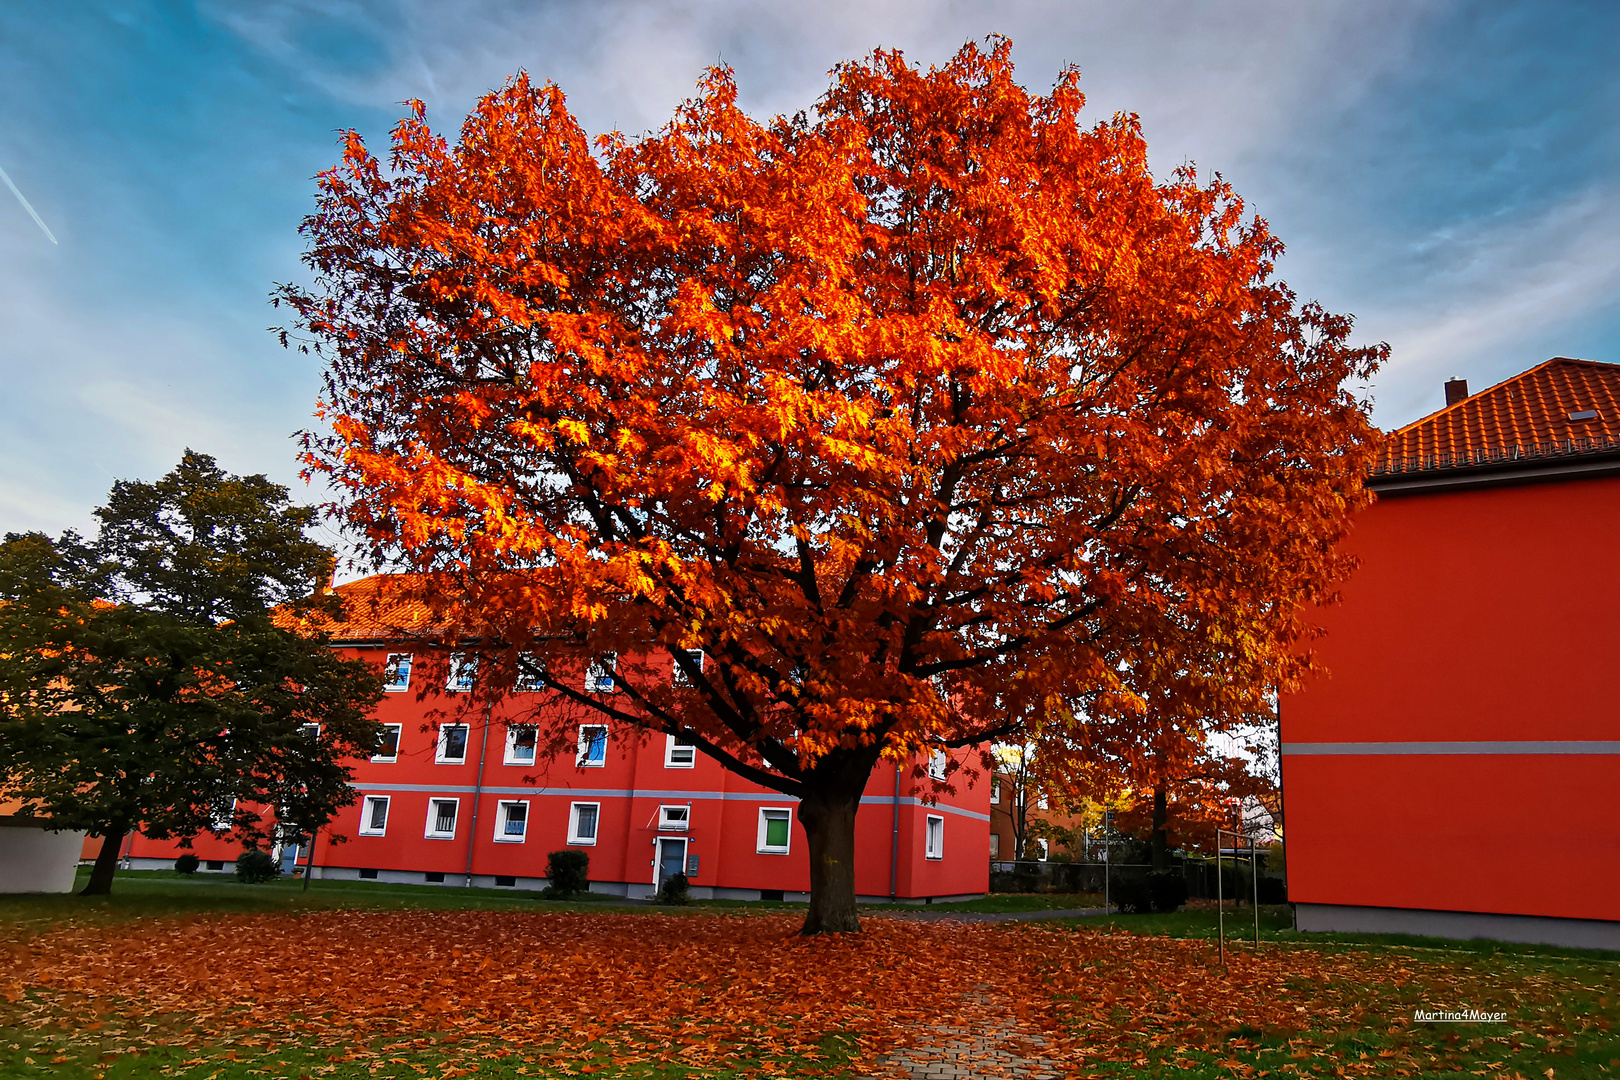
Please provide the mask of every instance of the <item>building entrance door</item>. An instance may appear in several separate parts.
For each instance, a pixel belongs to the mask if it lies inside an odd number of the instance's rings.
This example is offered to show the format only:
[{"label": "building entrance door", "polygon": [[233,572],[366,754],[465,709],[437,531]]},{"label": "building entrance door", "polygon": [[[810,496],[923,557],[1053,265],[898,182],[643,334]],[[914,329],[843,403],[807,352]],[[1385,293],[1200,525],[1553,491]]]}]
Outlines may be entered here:
[{"label": "building entrance door", "polygon": [[684,873],[686,862],[686,848],[689,840],[683,838],[657,837],[655,887],[661,890],[667,878],[677,873]]}]

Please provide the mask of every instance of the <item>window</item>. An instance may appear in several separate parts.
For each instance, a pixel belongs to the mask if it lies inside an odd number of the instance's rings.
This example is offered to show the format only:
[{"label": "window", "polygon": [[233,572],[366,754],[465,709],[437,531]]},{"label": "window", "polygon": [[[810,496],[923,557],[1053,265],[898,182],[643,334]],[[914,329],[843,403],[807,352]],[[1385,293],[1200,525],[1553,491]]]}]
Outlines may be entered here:
[{"label": "window", "polygon": [[666,768],[695,768],[696,748],[694,740],[688,735],[666,735],[666,751],[664,764]]},{"label": "window", "polygon": [[525,839],[529,805],[527,801],[503,801],[498,804],[498,811],[494,839],[501,842],[521,842]]},{"label": "window", "polygon": [[1037,809],[1042,810],[1049,810],[1049,798],[1046,793],[1042,793],[1037,796],[1036,803]]},{"label": "window", "polygon": [[399,744],[402,727],[399,723],[382,725],[383,729],[379,744],[370,759],[374,762],[392,762],[397,761]]},{"label": "window", "polygon": [[659,809],[659,829],[684,831],[689,828],[690,816],[690,805],[662,805]]},{"label": "window", "polygon": [[510,765],[528,765],[535,763],[538,740],[538,732],[536,728],[523,726],[508,726],[504,763]]},{"label": "window", "polygon": [[1037,838],[1035,842],[1037,856],[1037,860],[1043,862],[1048,860],[1049,852],[1049,841],[1044,838]]},{"label": "window", "polygon": [[930,778],[937,780],[945,780],[948,760],[945,751],[933,751],[930,756],[928,771]]},{"label": "window", "polygon": [[597,843],[600,803],[571,803],[568,843],[574,845],[593,845]]},{"label": "window", "polygon": [[311,722],[300,725],[298,729],[299,735],[312,741],[319,739],[321,728],[319,723]]},{"label": "window", "polygon": [[937,815],[927,815],[925,833],[925,855],[927,859],[934,860],[943,859],[943,837],[944,817]]},{"label": "window", "polygon": [[705,655],[701,650],[676,650],[673,659],[672,676],[674,684],[678,686],[692,686],[693,684],[680,662],[683,657],[695,667],[698,672],[703,671]]},{"label": "window", "polygon": [[210,821],[210,830],[216,832],[225,832],[234,828],[235,812],[238,801],[233,797],[228,804],[221,803],[213,810]]},{"label": "window", "polygon": [[469,729],[466,724],[448,724],[440,727],[436,758],[436,763],[463,763],[466,759]]},{"label": "window", "polygon": [[759,822],[757,850],[762,853],[789,854],[791,827],[791,810],[784,808],[761,808]]},{"label": "window", "polygon": [[468,692],[472,690],[478,664],[478,657],[460,653],[450,655],[446,689],[455,692]]},{"label": "window", "polygon": [[363,803],[361,823],[359,830],[360,835],[369,836],[385,836],[390,804],[390,796],[366,796]]},{"label": "window", "polygon": [[586,692],[609,693],[615,690],[616,653],[603,653],[588,666],[585,682]]},{"label": "window", "polygon": [[518,667],[514,682],[514,692],[537,692],[544,689],[543,673],[545,669],[541,659],[530,653],[520,653],[518,657]]},{"label": "window", "polygon": [[449,798],[432,798],[429,802],[425,836],[429,838],[453,838],[455,834],[459,803],[459,799]]},{"label": "window", "polygon": [[989,836],[989,845],[990,859],[994,861],[999,859],[999,849],[1000,845],[999,841],[1000,837],[998,833],[992,832]]},{"label": "window", "polygon": [[358,878],[365,880],[377,880],[379,876],[378,870],[374,868],[362,868],[358,870]]},{"label": "window", "polygon": [[597,767],[605,765],[605,758],[607,739],[607,727],[603,725],[583,725],[579,728],[577,765],[581,767]]},{"label": "window", "polygon": [[408,690],[413,658],[412,654],[393,653],[388,655],[383,671],[384,689],[389,692],[402,692]]}]

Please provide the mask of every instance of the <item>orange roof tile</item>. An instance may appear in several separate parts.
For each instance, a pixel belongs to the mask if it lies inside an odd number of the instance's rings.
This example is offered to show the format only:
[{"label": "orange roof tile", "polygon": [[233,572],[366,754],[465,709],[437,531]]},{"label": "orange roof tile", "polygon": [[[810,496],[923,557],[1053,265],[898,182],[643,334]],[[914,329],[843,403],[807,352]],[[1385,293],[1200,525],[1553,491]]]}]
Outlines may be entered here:
[{"label": "orange roof tile", "polygon": [[1620,365],[1557,357],[1386,435],[1374,475],[1558,457],[1620,449]]},{"label": "orange roof tile", "polygon": [[429,632],[437,625],[433,612],[425,601],[425,579],[419,575],[395,574],[378,574],[336,586],[332,589],[344,602],[345,616],[341,621],[315,611],[299,619],[282,609],[277,620],[285,626],[324,631],[339,640],[395,640]]}]

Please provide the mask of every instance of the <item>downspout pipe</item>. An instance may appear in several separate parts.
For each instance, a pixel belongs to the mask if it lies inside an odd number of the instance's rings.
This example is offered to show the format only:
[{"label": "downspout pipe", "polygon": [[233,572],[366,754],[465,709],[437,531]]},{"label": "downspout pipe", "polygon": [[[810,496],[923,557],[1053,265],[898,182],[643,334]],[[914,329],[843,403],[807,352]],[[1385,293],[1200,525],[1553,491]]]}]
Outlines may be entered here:
[{"label": "downspout pipe", "polygon": [[465,871],[465,887],[472,887],[472,869],[476,843],[479,809],[485,770],[485,761],[492,706],[492,702],[486,702],[483,714],[483,722],[478,769],[475,781],[470,822]]},{"label": "downspout pipe", "polygon": [[895,770],[895,780],[893,802],[891,849],[891,867],[889,896],[891,903],[897,900],[898,845],[900,808],[901,772],[902,766],[897,762]]}]

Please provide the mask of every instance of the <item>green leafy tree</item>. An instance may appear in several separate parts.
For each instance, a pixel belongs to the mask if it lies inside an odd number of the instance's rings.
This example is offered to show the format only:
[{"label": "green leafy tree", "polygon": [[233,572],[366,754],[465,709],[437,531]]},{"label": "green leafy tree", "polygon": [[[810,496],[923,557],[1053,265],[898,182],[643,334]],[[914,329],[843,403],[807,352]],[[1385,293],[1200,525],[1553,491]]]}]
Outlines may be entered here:
[{"label": "green leafy tree", "polygon": [[[76,536],[8,535],[0,546],[0,795],[22,802],[21,814],[43,816],[104,839],[86,893],[109,893],[122,840],[133,828],[155,838],[189,840],[203,830],[232,831],[250,847],[268,839],[275,827],[310,833],[355,799],[345,760],[371,753],[381,732],[369,714],[382,695],[380,675],[368,665],[336,655],[323,637],[294,630],[287,615],[313,603],[331,609],[331,596],[309,586],[330,572],[332,554],[303,536],[311,511],[289,505],[286,489],[259,476],[229,476],[209,457],[188,450],[179,467],[157,483],[119,482],[99,511],[100,535],[90,544]],[[275,823],[265,820],[255,807],[274,807]]]}]

